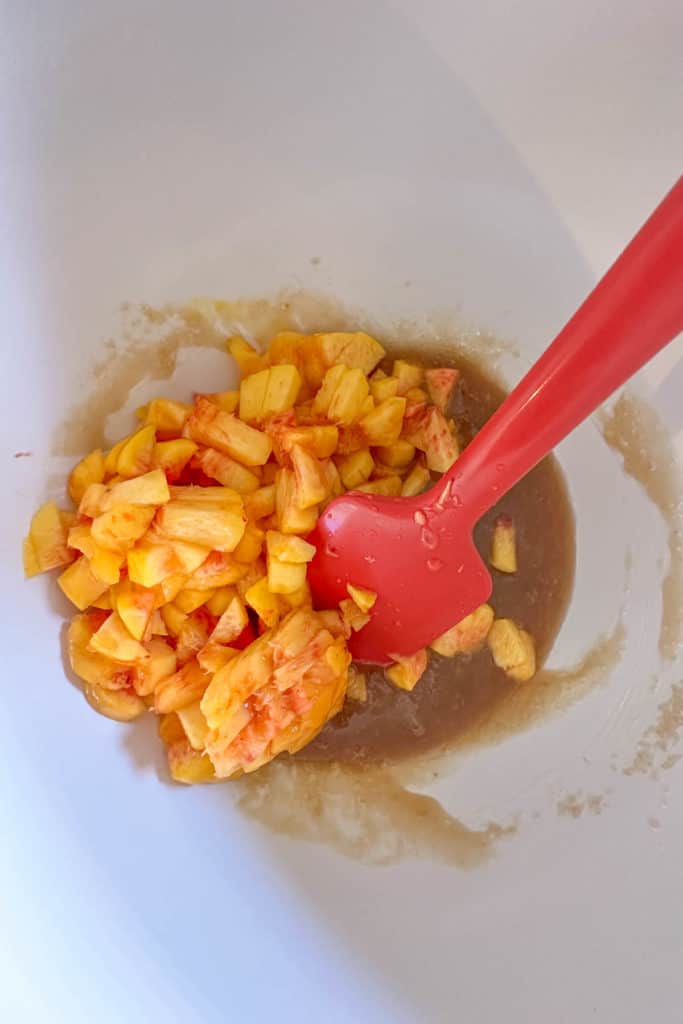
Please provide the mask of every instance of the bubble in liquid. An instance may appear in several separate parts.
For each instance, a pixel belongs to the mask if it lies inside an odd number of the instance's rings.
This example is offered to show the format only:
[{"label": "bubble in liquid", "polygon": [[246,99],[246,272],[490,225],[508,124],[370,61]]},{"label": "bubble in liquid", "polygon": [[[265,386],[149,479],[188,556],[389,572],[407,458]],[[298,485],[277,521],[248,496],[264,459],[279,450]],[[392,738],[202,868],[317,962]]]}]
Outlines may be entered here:
[{"label": "bubble in liquid", "polygon": [[433,549],[437,546],[438,542],[437,538],[432,530],[423,529],[421,533],[421,541],[424,546],[429,549]]}]

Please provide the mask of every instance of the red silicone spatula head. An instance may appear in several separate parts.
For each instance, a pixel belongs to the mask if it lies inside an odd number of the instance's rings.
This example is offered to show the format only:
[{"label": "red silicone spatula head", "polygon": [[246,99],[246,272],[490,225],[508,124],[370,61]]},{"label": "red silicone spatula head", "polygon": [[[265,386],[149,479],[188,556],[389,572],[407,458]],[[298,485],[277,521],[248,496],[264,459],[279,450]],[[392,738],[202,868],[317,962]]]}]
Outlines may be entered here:
[{"label": "red silicone spatula head", "polygon": [[318,551],[309,568],[309,579],[319,606],[333,607],[348,596],[347,583],[377,592],[370,624],[351,637],[350,648],[356,660],[387,663],[396,655],[411,655],[488,599],[491,591],[491,578],[472,542],[472,515],[466,506],[438,507],[427,502],[427,496],[407,499],[380,498],[356,492],[333,501],[323,515],[311,539]]},{"label": "red silicone spatula head", "polygon": [[452,626],[489,597],[491,580],[472,543],[472,528],[480,516],[633,373],[683,329],[683,182],[681,178],[546,352],[432,490],[411,500],[351,493],[330,503],[311,538],[318,548],[308,575],[319,607],[332,607],[345,597],[348,582],[377,592],[369,623],[351,638],[351,651],[357,659],[385,663],[395,655],[410,655]]}]

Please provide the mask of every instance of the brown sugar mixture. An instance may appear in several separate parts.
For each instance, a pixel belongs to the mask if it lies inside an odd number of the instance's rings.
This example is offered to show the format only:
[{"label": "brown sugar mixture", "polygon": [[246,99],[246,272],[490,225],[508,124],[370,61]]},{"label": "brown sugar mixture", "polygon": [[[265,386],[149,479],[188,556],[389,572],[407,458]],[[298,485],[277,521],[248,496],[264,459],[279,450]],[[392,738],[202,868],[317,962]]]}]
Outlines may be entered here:
[{"label": "brown sugar mixture", "polygon": [[[297,757],[309,761],[368,762],[399,759],[457,744],[458,739],[480,726],[515,686],[534,687],[534,680],[517,684],[496,667],[486,646],[475,653],[446,658],[431,652],[428,669],[412,692],[401,691],[387,681],[381,669],[368,674],[367,702],[346,701],[343,709]],[[575,562],[575,538],[574,519],[563,474],[555,457],[548,456],[512,490],[477,525],[474,536],[478,550],[488,565],[493,523],[500,514],[512,517],[516,530],[518,570],[514,575],[492,571],[493,589],[490,601],[497,617],[511,617],[534,637],[539,667],[548,656],[565,614],[573,586]],[[462,376],[450,411],[458,425],[461,444],[465,445],[504,400],[505,390],[477,366],[458,355],[456,362],[447,350],[427,354],[422,348],[418,353],[392,350],[391,354],[427,365],[456,365]]]}]

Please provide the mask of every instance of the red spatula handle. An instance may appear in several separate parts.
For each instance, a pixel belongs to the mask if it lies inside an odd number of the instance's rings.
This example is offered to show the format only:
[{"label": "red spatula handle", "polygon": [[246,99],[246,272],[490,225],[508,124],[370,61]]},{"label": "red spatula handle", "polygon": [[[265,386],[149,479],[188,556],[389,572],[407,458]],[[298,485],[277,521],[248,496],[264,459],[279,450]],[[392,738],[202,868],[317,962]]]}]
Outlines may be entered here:
[{"label": "red spatula handle", "polygon": [[430,495],[437,499],[449,480],[458,481],[454,491],[476,520],[598,406],[683,329],[683,178],[680,179],[543,355],[487,423]]}]

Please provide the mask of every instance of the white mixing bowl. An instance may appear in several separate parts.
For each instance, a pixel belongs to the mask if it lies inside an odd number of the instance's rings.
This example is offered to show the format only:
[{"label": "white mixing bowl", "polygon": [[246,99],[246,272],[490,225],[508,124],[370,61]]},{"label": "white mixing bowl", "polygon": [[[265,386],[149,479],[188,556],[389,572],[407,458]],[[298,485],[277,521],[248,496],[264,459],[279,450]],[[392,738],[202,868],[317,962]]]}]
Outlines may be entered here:
[{"label": "white mixing bowl", "polygon": [[[160,780],[153,728],[121,726],[93,714],[61,668],[59,640],[63,609],[51,580],[22,581],[20,543],[33,509],[58,491],[67,459],[58,455],[61,424],[92,393],[102,409],[118,402],[116,359],[98,381],[93,373],[116,339],[122,352],[139,304],[182,303],[196,296],[272,298],[284,289],[323,293],[390,332],[398,320],[415,320],[443,337],[489,331],[506,343],[499,366],[510,385],[519,378],[680,173],[683,9],[675,0],[579,0],[575,4],[348,1],[122,0],[112,3],[2,4],[0,278],[3,295],[4,493],[1,505],[2,734],[0,880],[4,946],[0,968],[0,1017],[17,1022],[280,1021],[565,1024],[680,1020],[683,942],[683,767],[676,763],[683,660],[676,636],[675,578],[662,599],[662,580],[682,559],[675,532],[680,486],[666,449],[682,448],[680,339],[639,376],[630,390],[656,407],[662,428],[637,428],[634,457],[655,464],[650,496],[604,442],[597,422],[586,423],[559,451],[576,511],[578,560],[575,596],[549,665],[564,670],[593,657],[565,686],[568,707],[498,745],[479,748],[413,785],[437,798],[445,810],[373,787],[372,777],[352,792],[333,775],[321,776],[316,805],[281,806],[278,821],[238,784],[184,789]],[[458,820],[474,831],[494,822],[511,830],[470,870],[453,864]],[[190,351],[175,372],[175,393],[206,387],[230,369],[226,358]],[[671,628],[665,658],[658,647],[663,606]]]}]

